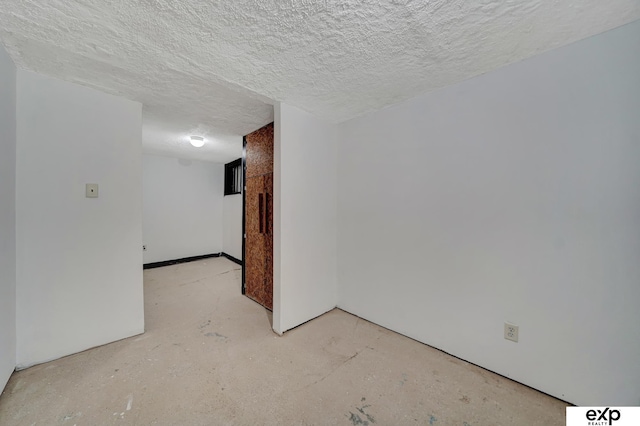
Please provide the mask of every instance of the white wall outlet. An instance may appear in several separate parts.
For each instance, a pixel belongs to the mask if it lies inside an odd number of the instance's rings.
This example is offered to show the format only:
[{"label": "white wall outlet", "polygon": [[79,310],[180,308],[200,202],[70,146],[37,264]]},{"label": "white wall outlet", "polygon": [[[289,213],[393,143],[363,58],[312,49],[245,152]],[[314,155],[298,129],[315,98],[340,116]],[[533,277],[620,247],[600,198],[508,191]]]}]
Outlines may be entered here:
[{"label": "white wall outlet", "polygon": [[504,338],[511,341],[518,342],[519,330],[519,326],[508,323],[504,323]]},{"label": "white wall outlet", "polygon": [[98,198],[98,184],[86,184],[86,197],[89,198]]}]

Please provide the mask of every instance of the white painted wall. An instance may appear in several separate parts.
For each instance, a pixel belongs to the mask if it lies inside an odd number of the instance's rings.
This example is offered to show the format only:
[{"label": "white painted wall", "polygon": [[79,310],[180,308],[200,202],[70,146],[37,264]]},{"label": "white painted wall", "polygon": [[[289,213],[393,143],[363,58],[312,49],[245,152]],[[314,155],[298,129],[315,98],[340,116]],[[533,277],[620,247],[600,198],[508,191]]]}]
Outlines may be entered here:
[{"label": "white painted wall", "polygon": [[294,107],[278,103],[275,108],[274,173],[274,294],[273,327],[276,332],[281,333],[307,321],[335,307],[337,302],[336,212],[336,183],[337,171],[336,155],[337,129],[335,125],[326,123]]},{"label": "white painted wall", "polygon": [[[141,104],[98,92],[92,89],[19,70],[17,76],[17,204],[17,364],[19,368],[53,359],[144,332],[143,291],[142,281],[141,176]],[[99,183],[99,199],[85,198],[85,183]]]},{"label": "white painted wall", "polygon": [[149,263],[222,252],[222,225],[224,170],[224,164],[149,155],[143,155],[143,240],[147,249],[144,253],[144,263]]},{"label": "white painted wall", "polygon": [[239,260],[243,260],[242,251],[242,225],[243,221],[242,198],[242,194],[226,195],[223,200],[223,251]]},{"label": "white painted wall", "polygon": [[11,59],[2,45],[0,45],[0,394],[16,365],[16,325],[15,321],[16,285],[16,244],[15,221],[16,135],[16,69]]},{"label": "white painted wall", "polygon": [[[384,326],[560,398],[582,405],[640,405],[640,83],[640,21],[547,53],[381,111],[347,122],[339,149],[338,240],[339,307]],[[503,323],[508,320],[520,326],[520,343],[503,340]]]}]

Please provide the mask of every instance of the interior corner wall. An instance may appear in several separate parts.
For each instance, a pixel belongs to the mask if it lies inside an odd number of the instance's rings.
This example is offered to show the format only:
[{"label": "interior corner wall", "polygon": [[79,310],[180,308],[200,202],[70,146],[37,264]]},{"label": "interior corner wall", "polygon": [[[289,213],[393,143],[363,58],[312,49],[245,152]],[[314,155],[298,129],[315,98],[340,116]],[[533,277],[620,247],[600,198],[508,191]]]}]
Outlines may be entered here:
[{"label": "interior corner wall", "polygon": [[4,47],[0,44],[0,394],[5,386],[16,365],[16,317],[15,313],[16,295],[16,235],[15,230],[16,148],[16,68]]},{"label": "interior corner wall", "polygon": [[223,222],[224,165],[218,163],[165,157],[145,154],[143,158],[143,243],[146,247],[143,257],[144,264],[222,252]]},{"label": "interior corner wall", "polygon": [[294,107],[278,103],[275,107],[274,164],[274,317],[273,326],[276,333],[281,333],[335,308],[337,301],[336,212],[336,192],[337,166],[336,155],[337,129],[335,125],[324,122]]},{"label": "interior corner wall", "polygon": [[243,233],[243,194],[224,195],[223,202],[223,252],[239,260],[243,260],[242,245]]},{"label": "interior corner wall", "polygon": [[[338,271],[340,308],[567,401],[582,405],[640,405],[640,196],[640,22],[636,22],[345,123],[338,151]],[[505,321],[520,325],[518,344],[502,338]]]},{"label": "interior corner wall", "polygon": [[[109,95],[81,86],[18,69],[17,78],[17,170],[16,209],[17,271],[17,367],[23,368],[144,332],[142,265],[142,201],[141,104]],[[86,183],[98,183],[99,198],[85,198]]]}]

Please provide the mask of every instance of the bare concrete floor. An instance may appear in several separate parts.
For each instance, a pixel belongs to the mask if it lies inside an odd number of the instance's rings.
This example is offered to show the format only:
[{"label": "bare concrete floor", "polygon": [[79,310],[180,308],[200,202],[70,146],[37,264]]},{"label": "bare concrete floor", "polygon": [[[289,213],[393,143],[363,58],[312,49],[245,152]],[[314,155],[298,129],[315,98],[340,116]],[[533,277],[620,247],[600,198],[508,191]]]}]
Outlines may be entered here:
[{"label": "bare concrete floor", "polygon": [[270,313],[240,294],[240,271],[238,266],[222,257],[144,271],[147,333],[14,373],[0,399],[0,425],[374,425],[401,425],[405,424],[474,426],[483,425],[564,425],[565,403],[339,310],[334,310],[279,337],[271,331]]}]

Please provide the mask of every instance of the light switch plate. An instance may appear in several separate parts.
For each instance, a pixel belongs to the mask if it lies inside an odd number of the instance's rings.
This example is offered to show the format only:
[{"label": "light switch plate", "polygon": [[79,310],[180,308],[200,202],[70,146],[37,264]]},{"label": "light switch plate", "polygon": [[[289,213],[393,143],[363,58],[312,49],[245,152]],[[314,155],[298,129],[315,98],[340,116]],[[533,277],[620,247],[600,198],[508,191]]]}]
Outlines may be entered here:
[{"label": "light switch plate", "polygon": [[98,198],[98,184],[86,184],[86,197],[89,198]]}]

